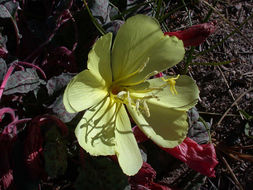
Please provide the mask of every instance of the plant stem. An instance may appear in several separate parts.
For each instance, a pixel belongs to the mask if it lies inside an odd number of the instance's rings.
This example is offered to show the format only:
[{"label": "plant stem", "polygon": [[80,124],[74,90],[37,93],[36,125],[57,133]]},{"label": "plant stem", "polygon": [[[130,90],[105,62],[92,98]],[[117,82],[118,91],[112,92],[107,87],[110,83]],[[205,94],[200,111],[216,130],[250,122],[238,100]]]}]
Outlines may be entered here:
[{"label": "plant stem", "polygon": [[94,17],[91,12],[90,8],[89,8],[87,3],[86,0],[83,0],[83,1],[85,5],[89,15],[93,23],[99,32],[103,35],[107,34],[106,33],[104,29],[102,27]]}]

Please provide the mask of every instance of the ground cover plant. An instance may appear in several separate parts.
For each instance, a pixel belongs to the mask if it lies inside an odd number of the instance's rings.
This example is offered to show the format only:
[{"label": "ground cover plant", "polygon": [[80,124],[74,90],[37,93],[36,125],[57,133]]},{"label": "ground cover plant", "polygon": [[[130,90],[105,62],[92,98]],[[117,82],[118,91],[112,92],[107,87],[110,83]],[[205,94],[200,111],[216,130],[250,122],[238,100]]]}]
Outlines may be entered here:
[{"label": "ground cover plant", "polygon": [[[173,189],[253,189],[252,151],[253,147],[252,72],[253,68],[252,23],[253,1],[155,0],[128,0],[124,1],[110,0],[101,0],[85,1],[80,0],[28,1],[0,0],[0,183],[0,189],[138,189],[168,190]],[[105,95],[108,99],[101,103]]]}]

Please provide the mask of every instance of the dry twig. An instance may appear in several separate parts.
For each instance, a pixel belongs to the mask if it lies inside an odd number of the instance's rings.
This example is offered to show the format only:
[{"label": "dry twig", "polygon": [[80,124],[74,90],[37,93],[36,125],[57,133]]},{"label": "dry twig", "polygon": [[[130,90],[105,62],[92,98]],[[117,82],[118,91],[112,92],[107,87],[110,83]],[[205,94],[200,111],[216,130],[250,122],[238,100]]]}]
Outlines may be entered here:
[{"label": "dry twig", "polygon": [[221,125],[220,124],[223,120],[234,105],[236,105],[237,102],[244,96],[249,92],[253,90],[253,87],[249,89],[240,95],[233,103],[226,111],[222,116],[218,122],[217,125]]},{"label": "dry twig", "polygon": [[241,184],[239,182],[232,169],[224,157],[222,155],[222,158],[221,156],[222,160],[225,164],[227,168],[230,173],[236,184],[240,190],[243,190],[243,188]]}]

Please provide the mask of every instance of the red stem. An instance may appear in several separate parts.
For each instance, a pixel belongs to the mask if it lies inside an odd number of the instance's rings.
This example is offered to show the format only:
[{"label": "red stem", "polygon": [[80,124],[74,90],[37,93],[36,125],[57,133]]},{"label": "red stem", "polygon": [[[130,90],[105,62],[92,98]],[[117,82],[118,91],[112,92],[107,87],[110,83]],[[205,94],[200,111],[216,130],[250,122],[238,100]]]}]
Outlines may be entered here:
[{"label": "red stem", "polygon": [[15,68],[16,65],[14,64],[12,64],[9,68],[5,76],[4,77],[4,78],[0,87],[0,101],[5,87],[9,78],[11,74]]},{"label": "red stem", "polygon": [[43,70],[39,67],[31,63],[20,61],[18,61],[18,64],[27,65],[35,68],[39,70],[43,76],[45,80],[47,79],[46,75]]}]

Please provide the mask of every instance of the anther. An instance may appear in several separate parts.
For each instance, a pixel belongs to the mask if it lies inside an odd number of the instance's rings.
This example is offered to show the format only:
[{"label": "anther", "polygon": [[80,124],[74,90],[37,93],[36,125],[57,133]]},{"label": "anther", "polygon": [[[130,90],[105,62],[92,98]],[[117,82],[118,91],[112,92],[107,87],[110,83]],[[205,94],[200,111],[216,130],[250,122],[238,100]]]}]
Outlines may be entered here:
[{"label": "anther", "polygon": [[170,86],[170,90],[174,96],[175,93],[176,94],[178,94],[175,87],[176,83],[176,81],[179,77],[181,75],[177,75],[177,77],[174,77],[166,79],[163,77],[162,78],[163,81],[167,82]]},{"label": "anther", "polygon": [[143,108],[144,112],[147,117],[150,117],[150,114],[148,106],[145,100],[143,100]]},{"label": "anther", "polygon": [[122,101],[124,98],[125,94],[127,94],[127,92],[125,91],[121,91],[117,94],[117,98],[121,99]]}]

